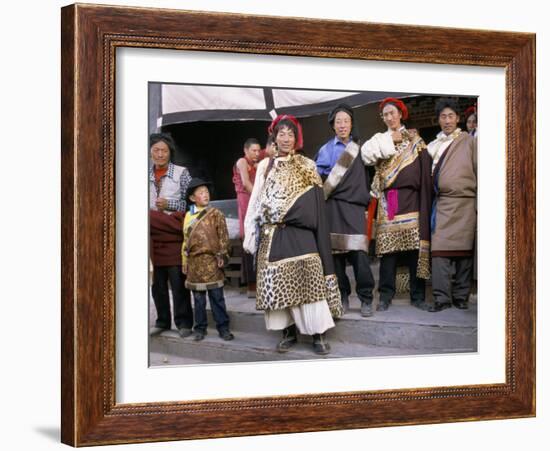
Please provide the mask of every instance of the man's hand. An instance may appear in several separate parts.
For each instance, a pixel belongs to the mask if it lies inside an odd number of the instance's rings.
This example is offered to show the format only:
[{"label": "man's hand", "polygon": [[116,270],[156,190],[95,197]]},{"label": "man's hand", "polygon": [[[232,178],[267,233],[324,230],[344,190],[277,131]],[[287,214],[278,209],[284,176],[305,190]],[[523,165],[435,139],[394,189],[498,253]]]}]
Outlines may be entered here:
[{"label": "man's hand", "polygon": [[183,274],[187,274],[188,269],[188,265],[186,264],[184,265],[182,265],[182,272]]},{"label": "man's hand", "polygon": [[166,210],[168,207],[168,200],[164,198],[158,198],[155,203],[158,210],[161,211]]},{"label": "man's hand", "polygon": [[403,139],[400,131],[393,131],[391,135],[392,137],[393,142],[396,144],[401,143]]}]

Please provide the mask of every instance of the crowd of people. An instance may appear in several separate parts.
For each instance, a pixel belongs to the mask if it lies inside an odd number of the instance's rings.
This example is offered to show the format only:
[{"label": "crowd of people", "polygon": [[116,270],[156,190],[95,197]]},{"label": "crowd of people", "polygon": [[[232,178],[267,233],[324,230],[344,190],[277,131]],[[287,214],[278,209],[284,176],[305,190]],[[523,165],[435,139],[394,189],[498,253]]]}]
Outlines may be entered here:
[{"label": "crowd of people", "polygon": [[[376,311],[381,313],[389,308],[396,293],[397,266],[407,266],[411,306],[435,313],[448,308],[467,309],[473,275],[477,214],[477,115],[475,105],[461,114],[457,102],[450,98],[439,98],[434,113],[442,131],[427,145],[416,130],[405,127],[409,113],[404,101],[387,97],[379,105],[380,117],[387,129],[363,141],[357,132],[353,108],[345,104],[338,105],[327,117],[333,134],[312,160],[302,154],[304,136],[300,122],[292,115],[278,115],[270,125],[265,149],[255,137],[245,141],[243,155],[233,167],[233,181],[237,198],[240,237],[243,245],[243,274],[249,297],[256,297],[256,308],[264,312],[266,329],[281,331],[282,336],[276,347],[279,352],[288,352],[298,340],[299,334],[310,335],[314,353],[324,355],[331,351],[325,334],[349,308],[351,284],[346,273],[347,263],[352,266],[361,316],[372,317],[375,286],[369,249],[379,258],[378,299]],[[223,292],[224,272],[229,254],[228,230],[223,213],[209,205],[211,182],[191,177],[187,169],[169,162],[176,146],[169,134],[154,134],[149,138],[152,164],[150,172],[150,235],[153,272],[152,294],[157,312],[157,320],[150,333],[154,335],[170,328],[171,321],[168,282],[172,290],[174,322],[181,336],[202,340],[207,332],[206,299],[207,294],[219,336],[225,340],[233,340]],[[426,299],[426,282],[431,278],[433,299]],[[468,131],[462,131],[458,124],[464,120]],[[190,290],[194,300],[194,316],[191,304]]]}]

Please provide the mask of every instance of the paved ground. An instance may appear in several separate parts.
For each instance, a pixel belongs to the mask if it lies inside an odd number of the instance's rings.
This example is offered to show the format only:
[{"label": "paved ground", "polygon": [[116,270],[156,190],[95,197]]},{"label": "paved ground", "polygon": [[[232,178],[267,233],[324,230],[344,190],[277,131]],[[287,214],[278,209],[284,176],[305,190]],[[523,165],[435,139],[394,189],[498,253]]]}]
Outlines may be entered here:
[{"label": "paved ground", "polygon": [[[218,337],[212,319],[206,340],[196,343],[190,338],[181,339],[175,330],[165,332],[150,341],[150,366],[187,365],[215,363],[330,358],[379,357],[427,354],[477,352],[477,300],[475,295],[471,297],[469,310],[448,309],[437,313],[422,311],[409,305],[408,295],[398,295],[387,311],[377,312],[370,318],[360,317],[360,302],[354,295],[350,299],[350,310],[327,334],[333,351],[327,356],[316,356],[311,349],[311,338],[302,336],[291,352],[281,355],[274,351],[281,332],[267,332],[262,314],[255,309],[255,299],[248,298],[244,289],[225,286],[226,303],[236,339],[226,343]],[[151,299],[150,306],[150,323],[154,323],[156,313]]]}]

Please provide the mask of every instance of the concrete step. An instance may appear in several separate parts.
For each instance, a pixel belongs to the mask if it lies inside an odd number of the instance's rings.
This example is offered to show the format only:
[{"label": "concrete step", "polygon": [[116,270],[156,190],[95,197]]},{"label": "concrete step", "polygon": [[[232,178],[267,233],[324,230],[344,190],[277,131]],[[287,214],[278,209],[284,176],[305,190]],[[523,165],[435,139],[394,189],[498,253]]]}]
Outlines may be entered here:
[{"label": "concrete step", "polygon": [[[328,338],[333,352],[326,357],[314,355],[311,348],[311,338],[304,336],[291,352],[284,354],[276,353],[275,348],[282,334],[278,331],[266,331],[263,312],[255,310],[255,299],[246,297],[246,289],[225,285],[224,290],[232,331],[236,337],[234,341],[224,342],[218,336],[209,310],[209,334],[202,342],[193,342],[192,337],[181,339],[175,330],[165,332],[150,341],[150,366],[194,364],[330,358],[348,358],[471,352],[477,352],[477,296],[471,296],[469,310],[448,309],[437,313],[424,312],[409,305],[408,293],[397,295],[389,309],[384,312],[374,312],[373,317],[363,318],[360,314],[360,302],[354,294],[350,298],[350,310],[336,323],[336,327],[328,331]],[[150,297],[150,325],[154,324],[156,313],[153,302]],[[427,299],[431,299],[431,287],[427,286]],[[375,295],[374,308],[378,301]]]},{"label": "concrete step", "polygon": [[[412,349],[431,350],[438,352],[477,352],[477,304],[472,304],[468,310],[449,309],[436,313],[427,312],[402,303],[393,303],[387,311],[374,313],[373,317],[365,318],[360,315],[360,301],[353,295],[350,299],[350,310],[336,323],[336,327],[329,332],[335,339],[350,343],[368,344],[378,346]],[[226,290],[226,303],[231,319],[232,328],[244,332],[256,333],[266,329],[263,313],[255,310],[255,300],[247,298],[236,290]]]},{"label": "concrete step", "polygon": [[249,362],[302,360],[336,358],[357,358],[429,354],[430,350],[385,347],[356,343],[345,342],[331,336],[329,331],[327,337],[331,347],[331,353],[325,356],[316,355],[312,349],[311,337],[300,335],[298,343],[287,353],[278,353],[275,348],[280,339],[280,332],[269,332],[257,333],[243,332],[232,329],[236,339],[229,341],[224,341],[219,337],[215,328],[209,328],[207,337],[199,342],[195,342],[192,337],[181,338],[175,330],[167,331],[150,339],[150,366],[183,365]]}]

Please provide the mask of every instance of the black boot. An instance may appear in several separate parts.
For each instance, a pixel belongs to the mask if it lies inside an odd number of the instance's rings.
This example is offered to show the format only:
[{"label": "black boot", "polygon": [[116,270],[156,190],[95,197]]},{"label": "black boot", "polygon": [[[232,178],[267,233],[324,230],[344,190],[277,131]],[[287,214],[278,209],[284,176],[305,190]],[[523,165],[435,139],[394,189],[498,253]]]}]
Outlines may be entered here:
[{"label": "black boot", "polygon": [[459,309],[468,309],[468,301],[466,300],[453,300],[452,302],[453,306],[454,306]]},{"label": "black boot", "polygon": [[294,324],[284,329],[283,330],[283,336],[281,340],[277,346],[277,352],[284,353],[290,350],[291,347],[297,343],[297,330],[295,324]]},{"label": "black boot", "polygon": [[436,301],[428,307],[428,312],[439,312],[448,308],[451,308],[452,304],[448,302],[443,303],[438,301]]},{"label": "black boot", "polygon": [[326,336],[323,332],[323,334],[314,334],[313,337],[313,348],[314,352],[320,355],[325,355],[330,353],[330,346],[327,340],[326,341]]},{"label": "black boot", "polygon": [[361,307],[360,313],[362,317],[369,317],[373,316],[372,305],[372,301],[368,302],[362,302]]}]

